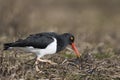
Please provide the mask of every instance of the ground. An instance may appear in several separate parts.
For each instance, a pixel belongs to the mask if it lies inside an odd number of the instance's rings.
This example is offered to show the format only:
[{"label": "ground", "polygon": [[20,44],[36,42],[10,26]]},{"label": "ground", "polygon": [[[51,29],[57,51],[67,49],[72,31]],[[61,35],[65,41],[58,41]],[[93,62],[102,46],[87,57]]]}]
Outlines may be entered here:
[{"label": "ground", "polygon": [[42,73],[39,73],[35,71],[35,67],[34,62],[35,55],[31,53],[27,53],[17,50],[2,51],[1,49],[0,58],[0,64],[1,62],[0,69],[0,74],[1,80],[120,80],[120,56],[117,55],[119,54],[115,54],[112,52],[108,52],[112,54],[108,55],[108,53],[95,54],[95,50],[91,50],[87,48],[84,51],[79,59],[74,55],[74,53],[67,50],[65,50],[59,53],[52,55],[47,55],[42,59],[48,59],[53,61],[57,63],[59,65],[51,65],[47,63],[39,63],[39,68],[41,69]]}]

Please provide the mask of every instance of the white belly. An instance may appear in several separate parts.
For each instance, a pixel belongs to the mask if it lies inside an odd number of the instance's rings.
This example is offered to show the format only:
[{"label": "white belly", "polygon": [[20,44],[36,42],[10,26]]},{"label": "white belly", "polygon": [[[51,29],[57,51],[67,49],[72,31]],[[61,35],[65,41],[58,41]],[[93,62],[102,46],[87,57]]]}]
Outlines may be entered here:
[{"label": "white belly", "polygon": [[24,50],[28,52],[37,53],[35,54],[39,57],[41,57],[47,54],[52,54],[56,53],[57,47],[57,40],[54,38],[53,37],[54,41],[48,45],[45,49],[41,49],[30,47],[28,47]]}]

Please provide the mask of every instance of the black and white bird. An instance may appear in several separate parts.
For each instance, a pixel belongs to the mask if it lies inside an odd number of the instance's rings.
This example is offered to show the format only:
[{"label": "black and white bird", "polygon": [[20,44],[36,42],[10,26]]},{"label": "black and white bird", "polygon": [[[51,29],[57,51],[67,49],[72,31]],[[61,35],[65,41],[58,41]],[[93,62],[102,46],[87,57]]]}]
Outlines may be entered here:
[{"label": "black and white bird", "polygon": [[59,34],[52,32],[42,32],[44,33],[40,33],[31,35],[24,39],[20,39],[14,42],[10,43],[5,43],[4,46],[4,50],[7,50],[14,47],[16,48],[16,47],[18,48],[19,47],[24,49],[25,51],[35,53],[37,56],[36,63],[35,61],[36,66],[36,70],[39,71],[39,69],[37,65],[38,63],[38,61],[43,62],[47,62],[51,64],[57,64],[49,60],[44,60],[40,58],[44,56],[44,55],[57,53],[58,52],[64,49],[69,45],[71,45],[73,50],[75,51],[77,57],[80,57],[80,53],[79,53],[77,48],[76,47],[74,43],[74,37],[73,35],[69,33]]}]

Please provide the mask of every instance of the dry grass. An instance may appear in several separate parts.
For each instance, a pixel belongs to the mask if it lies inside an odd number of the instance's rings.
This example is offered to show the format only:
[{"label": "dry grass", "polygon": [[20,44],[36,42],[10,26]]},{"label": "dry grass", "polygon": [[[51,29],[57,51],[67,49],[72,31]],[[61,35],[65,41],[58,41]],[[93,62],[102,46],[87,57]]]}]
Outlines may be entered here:
[{"label": "dry grass", "polygon": [[[35,69],[34,60],[33,60],[35,56],[32,54],[26,53],[19,51],[5,51],[1,52],[0,59],[1,63],[0,68],[0,74],[1,80],[21,80],[19,79],[28,80],[42,79],[55,80],[119,80],[120,78],[120,64],[119,59],[120,61],[120,56],[117,54],[112,54],[112,51],[106,54],[107,53],[95,53],[96,50],[86,48],[82,54],[81,58],[80,59],[76,59],[76,57],[71,52],[67,51],[66,50],[54,55],[48,55],[43,58],[48,59],[58,63],[58,65],[52,65],[45,63],[41,63],[40,62],[39,67],[44,73],[39,73],[35,71]],[[33,61],[29,61],[29,60],[31,60]],[[111,55],[108,54],[110,53]],[[106,52],[106,49],[105,50]]]}]

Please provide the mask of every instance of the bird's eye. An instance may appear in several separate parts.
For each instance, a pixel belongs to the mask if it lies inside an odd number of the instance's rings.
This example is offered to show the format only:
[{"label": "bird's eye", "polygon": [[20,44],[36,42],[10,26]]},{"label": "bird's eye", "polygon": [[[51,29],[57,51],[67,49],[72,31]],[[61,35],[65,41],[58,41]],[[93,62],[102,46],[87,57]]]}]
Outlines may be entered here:
[{"label": "bird's eye", "polygon": [[69,38],[72,40],[75,38],[71,37]]}]

